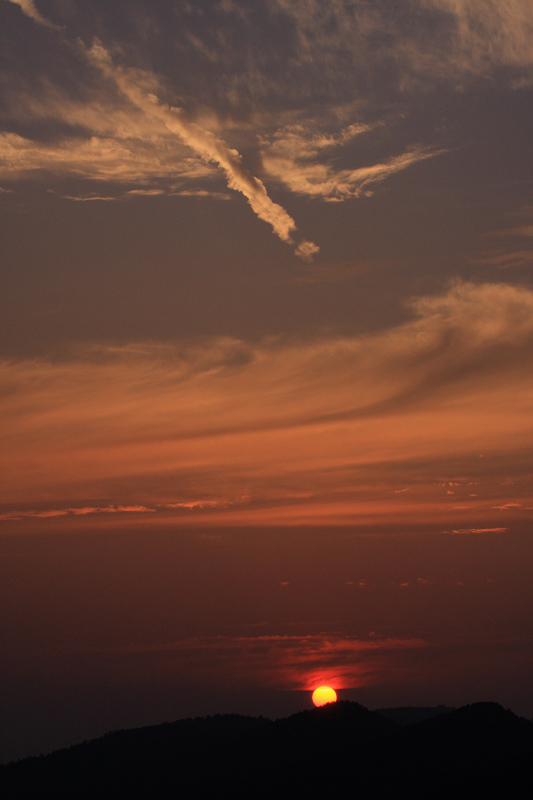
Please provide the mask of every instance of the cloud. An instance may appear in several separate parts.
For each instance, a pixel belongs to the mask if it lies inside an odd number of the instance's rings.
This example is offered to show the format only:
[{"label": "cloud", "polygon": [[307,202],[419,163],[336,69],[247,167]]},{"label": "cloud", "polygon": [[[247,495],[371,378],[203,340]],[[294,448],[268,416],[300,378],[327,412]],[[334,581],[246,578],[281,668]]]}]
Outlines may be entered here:
[{"label": "cloud", "polygon": [[[88,56],[107,78],[111,79],[125,96],[150,119],[154,119],[161,123],[172,133],[176,135],[206,162],[216,163],[225,173],[229,187],[243,194],[247,199],[258,218],[268,223],[279,238],[289,244],[294,244],[293,235],[296,230],[295,222],[283,208],[271,200],[262,181],[254,176],[246,169],[238,152],[230,147],[221,139],[195,122],[189,120],[181,109],[172,107],[161,103],[155,93],[158,88],[155,76],[119,67],[113,63],[109,54],[101,44],[96,42],[88,52]],[[311,259],[318,249],[315,243],[304,241],[297,245],[295,253],[307,260]]]},{"label": "cloud", "polygon": [[365,640],[339,634],[314,634],[305,636],[292,636],[288,635],[195,637],[178,641],[127,649],[119,652],[165,653],[168,659],[175,656],[181,666],[187,664],[187,673],[204,677],[216,671],[226,686],[248,687],[252,676],[254,686],[265,686],[294,690],[312,691],[318,684],[326,682],[337,690],[375,684],[398,672],[397,660],[401,654],[426,647],[426,642],[419,638],[389,638],[373,635]]},{"label": "cloud", "polygon": [[489,253],[469,260],[473,263],[491,267],[495,267],[499,269],[507,269],[528,266],[533,264],[533,251],[525,251],[500,251],[496,253]]},{"label": "cloud", "polygon": [[338,201],[372,194],[371,185],[378,182],[419,162],[439,154],[444,151],[431,151],[417,146],[398,156],[389,159],[385,162],[359,168],[336,170],[326,163],[319,162],[316,158],[320,148],[306,148],[304,137],[300,152],[294,141],[299,137],[293,131],[288,139],[281,136],[265,147],[262,153],[263,167],[268,174],[287,186],[292,191],[299,194],[331,201]]},{"label": "cloud", "polygon": [[95,507],[87,507],[60,509],[32,510],[17,510],[11,511],[5,514],[0,514],[0,521],[7,521],[28,518],[46,519],[48,518],[70,516],[85,516],[91,514],[139,513],[146,513],[155,512],[155,508],[149,508],[138,505],[115,505],[117,506]]},{"label": "cloud", "polygon": [[180,502],[159,503],[154,507],[148,507],[139,504],[98,506],[91,506],[45,509],[38,510],[32,509],[13,510],[0,515],[0,521],[8,521],[32,518],[39,519],[45,519],[57,517],[84,517],[88,515],[134,513],[155,513],[159,511],[178,510],[190,511],[208,509],[227,508],[237,502],[246,502],[248,498],[244,496],[237,500],[219,499],[184,500]]},{"label": "cloud", "polygon": [[211,508],[226,508],[235,502],[226,499],[222,500],[216,499],[218,500],[200,500],[177,502],[161,504],[160,508],[171,509],[184,509],[189,510]]},{"label": "cloud", "polygon": [[[327,4],[297,0],[258,0],[253,9],[215,4],[210,15],[190,14],[182,3],[174,10],[180,34],[173,46],[173,59],[155,59],[155,49],[168,47],[167,37],[146,35],[141,56],[132,41],[121,41],[109,8],[102,8],[98,24],[91,13],[83,18],[86,41],[95,41],[90,48],[63,35],[56,38],[65,66],[60,75],[43,65],[42,74],[29,76],[25,67],[4,81],[8,130],[0,139],[0,180],[47,179],[53,176],[138,185],[130,191],[228,199],[228,193],[213,185],[219,178],[245,196],[257,217],[266,222],[280,239],[292,246],[302,260],[311,261],[319,247],[297,232],[295,220],[282,205],[273,201],[267,188],[269,179],[298,195],[336,202],[371,194],[378,183],[444,151],[415,138],[410,146],[395,146],[374,159],[340,160],[358,137],[371,135],[382,124],[376,121],[385,106],[389,122],[409,93],[451,81],[463,87],[469,75],[485,74],[502,65],[526,69],[533,66],[530,46],[533,17],[529,0],[487,0],[482,9],[475,0],[411,0],[405,4],[331,0]],[[82,201],[125,196],[122,187],[104,192],[69,187],[65,197]],[[40,24],[48,24],[31,0],[10,0]],[[159,31],[162,22],[158,11],[146,11],[150,31]],[[121,13],[138,28],[138,11],[125,3]],[[160,63],[161,75],[123,65]],[[69,25],[74,31],[80,10],[73,6]],[[93,39],[97,31],[105,45]],[[312,117],[301,109],[313,107]],[[516,264],[510,257],[503,265]]]},{"label": "cloud", "polygon": [[494,232],[494,236],[509,236],[532,237],[533,235],[533,225],[525,225],[506,229]]},{"label": "cloud", "polygon": [[381,83],[395,84],[403,91],[426,88],[437,83],[462,82],[470,76],[489,74],[497,67],[532,68],[533,56],[530,44],[533,33],[533,11],[529,0],[487,0],[481,4],[476,0],[411,0],[399,5],[393,2],[370,4],[360,0],[332,0],[326,4],[311,0],[273,0],[280,11],[295,23],[297,31],[297,50],[300,61],[316,59],[316,69],[331,78],[335,75],[343,86],[347,70],[352,79],[366,69],[367,83],[374,84],[372,79],[379,70]]},{"label": "cloud", "polygon": [[37,8],[36,8],[34,0],[7,0],[19,6],[25,15],[33,20],[40,25],[57,30],[59,27],[41,15]]},{"label": "cloud", "polygon": [[[121,3],[121,26],[116,25],[116,8],[103,4],[97,15],[86,11],[83,3],[72,3],[69,12],[69,29],[79,30],[86,42],[99,35],[110,52],[128,52],[132,64],[167,63],[166,79],[175,89],[192,118],[211,117],[218,124],[240,122],[242,131],[252,125],[262,137],[264,117],[314,107],[318,116],[329,116],[344,104],[352,104],[358,126],[377,115],[364,112],[404,101],[406,93],[424,91],[443,83],[464,87],[470,78],[493,73],[502,66],[514,68],[509,80],[515,86],[532,78],[533,57],[530,45],[533,32],[533,12],[529,0],[425,0],[406,0],[402,4],[389,0],[374,4],[361,0],[330,0],[326,3],[304,0],[256,0],[253,9],[235,5],[230,12],[213,3],[208,14],[188,14],[185,4],[174,4],[172,18],[165,15],[155,4],[140,17],[138,4]],[[85,74],[79,63],[69,65],[75,73],[78,88],[86,89],[93,84],[94,76]],[[135,38],[124,33],[142,25],[146,32],[142,38],[143,56],[135,52]],[[335,126],[321,130],[324,141],[337,135]],[[18,5],[37,14],[35,3],[19,1]],[[215,130],[215,125],[204,124],[204,129]],[[58,47],[67,45],[67,37]]]},{"label": "cloud", "polygon": [[60,195],[62,199],[70,200],[76,202],[89,202],[93,201],[112,202],[130,200],[137,198],[160,196],[166,194],[177,196],[185,196],[207,198],[226,201],[231,199],[227,193],[204,190],[180,190],[176,188],[169,191],[162,188],[160,189],[142,189],[128,190],[121,194],[117,194],[110,196],[105,196],[94,193],[90,193],[85,195]]},{"label": "cloud", "polygon": [[94,194],[90,194],[85,196],[79,196],[61,195],[62,199],[70,200],[76,202],[87,202],[96,201],[107,202],[116,201],[118,198],[111,196],[103,196]]},{"label": "cloud", "polygon": [[419,0],[419,5],[431,11],[442,12],[450,21],[450,36],[458,66],[466,70],[479,71],[486,69],[488,65],[501,64],[512,66],[532,66],[533,56],[530,45],[533,32],[533,10],[528,0],[487,0],[481,5],[475,0]]},{"label": "cloud", "polygon": [[[524,502],[522,474],[528,474],[531,458],[526,444],[532,435],[530,400],[533,387],[533,292],[504,284],[455,283],[445,294],[412,300],[413,319],[399,326],[367,336],[338,337],[324,336],[303,342],[280,338],[254,343],[225,338],[190,344],[139,343],[93,347],[68,358],[2,362],[0,368],[3,391],[0,408],[7,430],[0,458],[4,511],[49,503],[51,497],[69,498],[68,507],[99,506],[94,497],[114,497],[120,485],[120,504],[155,508],[167,504],[231,498],[232,505],[198,509],[198,516],[233,525],[238,520],[297,523],[353,519],[467,517],[473,513],[488,517],[463,526],[491,527],[496,506]],[[439,484],[460,483],[451,499]],[[469,482],[476,482],[477,498],[471,498]],[[411,492],[395,494],[407,485]],[[234,502],[246,494],[246,503]]]},{"label": "cloud", "polygon": [[[413,147],[403,154],[391,158],[384,162],[354,169],[336,169],[332,166],[333,156],[338,156],[344,147],[358,136],[372,131],[372,126],[360,123],[347,125],[334,132],[339,123],[333,113],[321,118],[312,118],[290,123],[261,138],[261,153],[263,169],[269,175],[297,194],[321,198],[328,201],[340,201],[372,194],[370,186],[418,162],[439,154],[443,151],[432,151],[420,146]],[[346,113],[354,113],[354,109],[339,109],[341,120]]]},{"label": "cloud", "polygon": [[314,256],[318,253],[320,248],[314,243],[310,241],[303,241],[295,248],[295,252],[303,261],[309,262],[313,260]]},{"label": "cloud", "polygon": [[117,137],[91,136],[87,139],[68,139],[46,144],[30,140],[15,133],[0,133],[0,176],[3,180],[26,179],[40,175],[73,176],[79,178],[118,183],[149,182],[153,185],[158,179],[167,180],[161,191],[180,194],[180,187],[174,183],[167,184],[169,179],[173,182],[179,179],[183,182],[200,178],[213,179],[214,169],[198,159],[187,157],[182,148],[171,147],[165,151],[163,140],[147,141],[138,137],[134,128],[130,137],[121,138]]},{"label": "cloud", "polygon": [[457,529],[450,532],[453,534],[462,534],[466,535],[471,534],[494,533],[503,533],[508,532],[508,528],[502,527],[494,527],[492,528],[473,528]]},{"label": "cloud", "polygon": [[[297,122],[293,122],[275,130],[272,134],[264,137],[262,143],[266,152],[270,152],[272,155],[293,160],[298,159],[306,160],[315,158],[325,151],[329,152],[350,142],[357,136],[372,130],[370,125],[361,123],[351,124],[340,128],[338,133],[331,131],[331,125],[338,121],[327,118],[327,126],[324,130],[325,120],[321,119],[306,118]],[[340,111],[346,113],[347,109],[342,109]]]}]

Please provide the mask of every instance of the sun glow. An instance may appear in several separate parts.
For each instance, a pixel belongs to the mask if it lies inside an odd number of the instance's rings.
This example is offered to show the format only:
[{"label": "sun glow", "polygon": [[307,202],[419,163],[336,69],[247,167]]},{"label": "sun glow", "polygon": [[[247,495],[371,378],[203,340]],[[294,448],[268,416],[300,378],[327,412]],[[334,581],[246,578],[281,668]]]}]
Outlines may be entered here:
[{"label": "sun glow", "polygon": [[324,705],[328,703],[332,703],[337,701],[337,695],[334,689],[328,686],[320,686],[314,690],[312,696],[312,700],[315,706],[319,707]]}]

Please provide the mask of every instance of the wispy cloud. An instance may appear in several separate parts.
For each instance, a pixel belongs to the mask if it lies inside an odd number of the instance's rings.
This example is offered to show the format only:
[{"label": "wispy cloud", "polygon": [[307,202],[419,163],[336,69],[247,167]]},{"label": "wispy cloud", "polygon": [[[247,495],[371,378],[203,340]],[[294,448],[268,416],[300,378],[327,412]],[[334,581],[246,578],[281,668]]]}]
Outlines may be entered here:
[{"label": "wispy cloud", "polygon": [[508,269],[528,266],[533,264],[533,250],[530,251],[524,250],[518,251],[509,251],[489,252],[484,255],[470,259],[472,263],[478,264],[490,267],[495,267],[499,269]]},{"label": "wispy cloud", "polygon": [[[93,136],[87,139],[67,139],[45,145],[13,133],[0,133],[0,177],[5,180],[26,179],[41,174],[49,174],[120,183],[152,182],[148,190],[153,190],[153,183],[159,179],[166,179],[187,181],[214,177],[214,169],[199,159],[188,157],[181,146],[165,152],[162,141],[148,141],[138,137],[134,127],[129,138]],[[178,194],[179,186],[165,184],[163,190]]]},{"label": "wispy cloud", "polygon": [[95,507],[84,507],[60,509],[33,510],[16,510],[0,515],[0,520],[4,521],[15,520],[26,518],[33,518],[42,519],[67,516],[85,516],[91,514],[139,513],[155,512],[155,509],[137,505],[115,505],[117,506]]},{"label": "wispy cloud", "polygon": [[[369,337],[322,337],[306,342],[278,339],[255,343],[223,338],[195,345],[141,344],[93,348],[72,359],[3,362],[0,367],[3,389],[0,410],[8,432],[1,452],[2,502],[10,509],[34,507],[52,497],[72,498],[57,508],[93,506],[93,483],[101,496],[113,498],[117,479],[123,488],[119,503],[149,507],[248,496],[246,503],[214,507],[207,503],[200,513],[277,521],[348,520],[379,515],[502,514],[493,507],[518,502],[530,507],[518,485],[500,483],[502,469],[510,477],[530,462],[523,450],[531,434],[530,400],[532,388],[533,292],[501,284],[456,284],[446,294],[413,300],[414,320]],[[451,498],[440,484],[454,482]],[[460,478],[452,465],[461,458]],[[412,491],[395,493],[408,485]]]},{"label": "wispy cloud", "polygon": [[505,229],[494,232],[494,236],[509,236],[516,237],[514,236],[525,237],[533,237],[533,225],[524,225]]},{"label": "wispy cloud", "polygon": [[492,507],[496,510],[501,510],[505,511],[513,509],[519,509],[523,506],[519,503],[514,502],[510,502],[502,505]]},{"label": "wispy cloud", "polygon": [[508,528],[502,527],[493,527],[491,528],[475,528],[453,529],[450,533],[457,535],[482,534],[487,533],[506,533],[508,530]]},{"label": "wispy cloud", "polygon": [[351,169],[336,169],[333,165],[332,156],[338,156],[342,149],[356,137],[372,130],[371,125],[353,124],[342,127],[335,133],[332,128],[332,119],[328,120],[327,128],[323,130],[324,120],[307,119],[300,122],[290,123],[268,135],[262,137],[261,155],[264,171],[295,193],[330,201],[339,201],[372,194],[370,186],[425,159],[440,154],[422,147],[413,147],[406,152],[388,159],[384,162]]},{"label": "wispy cloud", "polygon": [[123,514],[156,513],[160,511],[170,510],[174,511],[179,510],[190,511],[208,509],[227,508],[237,502],[245,502],[247,498],[241,498],[236,501],[228,499],[209,499],[187,500],[158,504],[152,507],[137,504],[97,506],[70,507],[66,508],[32,509],[13,510],[0,515],[0,521],[8,521],[32,518],[39,519],[45,519],[57,517],[82,517],[90,515],[111,514]]},{"label": "wispy cloud", "polygon": [[447,16],[450,24],[449,34],[458,67],[475,71],[482,71],[495,64],[501,64],[521,66],[531,66],[533,59],[530,43],[533,32],[533,10],[528,0],[487,0],[481,5],[475,0],[417,0],[420,6],[431,11],[440,11]]},{"label": "wispy cloud", "polygon": [[302,636],[281,635],[200,637],[130,649],[121,652],[165,653],[167,658],[178,657],[181,665],[186,664],[189,674],[201,676],[218,671],[225,685],[247,687],[253,675],[253,685],[310,691],[319,684],[326,682],[336,689],[352,688],[379,683],[397,672],[397,661],[400,654],[426,647],[426,642],[420,638],[390,638],[374,636],[363,639],[333,633]]},{"label": "wispy cloud", "polygon": [[[470,259],[472,263],[503,269],[529,266],[533,261],[533,249],[517,249],[517,246],[524,248],[529,246],[529,242],[525,241],[517,243],[516,239],[530,239],[533,235],[533,209],[529,206],[523,206],[509,215],[520,220],[521,224],[492,231],[484,237],[492,242],[495,238],[498,242],[498,247],[492,247],[486,250],[478,256]],[[509,239],[507,246],[500,244],[500,239]]]},{"label": "wispy cloud", "polygon": [[[158,89],[155,76],[122,68],[114,64],[109,54],[101,44],[95,42],[88,54],[89,58],[101,70],[107,78],[111,79],[126,97],[150,119],[155,119],[162,123],[169,131],[177,136],[206,162],[216,163],[225,173],[229,187],[244,194],[258,218],[268,223],[279,238],[289,244],[294,244],[293,236],[296,231],[296,223],[282,207],[271,200],[262,181],[250,173],[245,167],[239,153],[210,131],[189,120],[181,109],[162,104],[155,93]],[[304,241],[297,244],[295,252],[304,259],[310,260],[319,248],[312,242]]]},{"label": "wispy cloud", "polygon": [[94,194],[88,194],[90,195],[79,196],[61,195],[62,199],[70,200],[74,202],[90,202],[94,201],[101,202],[112,202],[117,200],[117,198],[112,196],[105,196]]},{"label": "wispy cloud", "polygon": [[424,148],[413,148],[407,152],[389,159],[385,162],[355,169],[336,170],[327,163],[319,162],[316,158],[317,151],[306,152],[306,148],[302,146],[302,154],[297,156],[298,150],[294,144],[294,133],[287,147],[287,140],[281,138],[263,150],[263,166],[266,172],[284,184],[293,192],[311,197],[319,197],[331,201],[345,200],[350,197],[358,197],[372,194],[371,185],[384,180],[390,176],[428,158],[438,155],[443,151],[430,151]]},{"label": "wispy cloud", "polygon": [[369,4],[361,0],[332,0],[326,4],[301,0],[274,0],[279,9],[297,24],[299,59],[312,58],[318,50],[320,66],[328,74],[336,73],[342,83],[342,65],[345,70],[349,59],[353,73],[357,74],[366,68],[371,75],[378,63],[389,62],[389,81],[397,80],[404,91],[438,82],[460,81],[471,75],[485,74],[502,65],[529,69],[533,64],[533,57],[530,44],[533,33],[533,11],[529,0],[487,0],[482,4],[474,0],[414,0],[399,6],[395,3]]},{"label": "wispy cloud", "polygon": [[[107,44],[96,41],[89,48],[63,34],[56,38],[76,77],[76,90],[52,75],[6,81],[5,92],[9,130],[0,137],[0,180],[16,180],[55,176],[133,185],[132,191],[224,199],[229,195],[214,184],[219,179],[244,196],[256,214],[305,261],[312,261],[319,247],[297,231],[295,220],[282,205],[273,201],[265,184],[269,179],[296,194],[332,202],[371,194],[378,183],[444,151],[415,138],[410,147],[390,148],[374,160],[337,157],[361,135],[369,136],[381,125],[368,110],[379,102],[380,86],[389,98],[452,80],[462,86],[467,78],[503,65],[526,69],[533,67],[530,44],[533,27],[533,12],[529,0],[487,0],[482,9],[475,0],[415,0],[400,10],[396,3],[370,4],[361,0],[332,0],[326,4],[299,0],[258,0],[264,26],[262,44],[252,37],[257,21],[252,13],[237,5],[213,8],[213,17],[197,29],[183,6],[175,11],[181,27],[180,57],[194,56],[194,68],[161,75],[127,65],[126,51],[134,64],[144,63],[106,32],[106,10],[102,10],[101,32]],[[77,187],[64,196],[83,201],[124,196],[124,191],[92,192]],[[38,24],[54,27],[41,13],[33,0],[10,0]],[[29,139],[28,130],[38,130],[41,123],[49,128],[43,139]],[[280,79],[279,59],[290,59],[291,70]],[[291,35],[282,43],[277,35],[280,21]],[[314,111],[311,119],[302,112],[302,97]],[[216,104],[221,96],[228,107],[224,112]],[[228,142],[246,142],[238,150]],[[227,45],[239,40],[241,50]],[[134,8],[123,12],[136,17]],[[271,123],[279,117],[278,129]]]},{"label": "wispy cloud", "polygon": [[40,25],[54,29],[58,29],[58,26],[40,14],[36,6],[34,0],[7,0],[19,6],[25,15]]},{"label": "wispy cloud", "polygon": [[62,199],[69,200],[75,202],[90,202],[94,201],[105,202],[117,202],[141,198],[147,198],[169,194],[175,196],[185,196],[207,198],[226,201],[231,199],[228,193],[204,190],[191,190],[174,188],[173,190],[167,191],[164,189],[144,189],[126,190],[123,194],[106,195],[102,195],[95,193],[90,193],[82,195],[60,195]]}]

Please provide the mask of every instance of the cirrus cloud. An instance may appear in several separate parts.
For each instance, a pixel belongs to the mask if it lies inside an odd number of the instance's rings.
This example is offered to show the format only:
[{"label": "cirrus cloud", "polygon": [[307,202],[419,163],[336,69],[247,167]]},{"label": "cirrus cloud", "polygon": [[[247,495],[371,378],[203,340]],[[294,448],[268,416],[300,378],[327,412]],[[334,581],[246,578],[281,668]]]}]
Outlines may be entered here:
[{"label": "cirrus cloud", "polygon": [[36,7],[34,0],[8,0],[8,2],[14,3],[20,7],[22,11],[28,18],[32,19],[37,23],[42,26],[54,29],[58,29],[58,26],[43,16]]},{"label": "cirrus cloud", "polygon": [[[113,498],[117,481],[121,484],[119,505],[151,507],[230,498],[231,504],[205,505],[198,513],[228,521],[257,518],[292,521],[349,520],[355,516],[437,514],[505,514],[494,508],[524,502],[527,484],[500,479],[502,469],[512,476],[529,464],[525,444],[531,436],[530,400],[532,388],[533,292],[507,285],[455,283],[446,294],[414,299],[412,321],[369,337],[319,337],[306,343],[273,338],[256,344],[227,338],[192,344],[139,344],[94,347],[69,359],[2,362],[0,371],[4,388],[0,409],[8,427],[1,455],[4,513],[56,496],[73,498],[59,508],[91,506],[96,481],[98,496]],[[450,498],[441,485],[452,482],[455,490]],[[476,521],[475,528],[494,526]],[[233,502],[246,494],[246,503]]]}]

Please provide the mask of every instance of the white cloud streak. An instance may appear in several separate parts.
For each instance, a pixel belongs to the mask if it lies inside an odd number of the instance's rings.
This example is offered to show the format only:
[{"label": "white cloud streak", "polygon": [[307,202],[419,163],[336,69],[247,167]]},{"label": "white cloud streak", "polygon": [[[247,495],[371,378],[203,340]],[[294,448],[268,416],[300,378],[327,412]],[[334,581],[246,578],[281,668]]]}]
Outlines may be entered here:
[{"label": "white cloud streak", "polygon": [[[295,222],[283,208],[271,200],[262,181],[251,174],[244,166],[240,154],[210,131],[187,119],[181,109],[162,104],[154,92],[158,86],[154,76],[143,73],[144,88],[139,80],[141,73],[123,69],[113,63],[109,54],[100,43],[95,43],[88,53],[90,59],[108,79],[112,80],[129,101],[143,112],[148,119],[155,119],[162,123],[169,131],[177,136],[206,162],[216,163],[225,173],[229,187],[243,194],[247,199],[258,218],[268,223],[279,238],[290,245],[294,244],[293,234],[296,230]],[[310,259],[319,249],[314,243],[304,241],[297,245],[295,252],[304,259]]]}]

